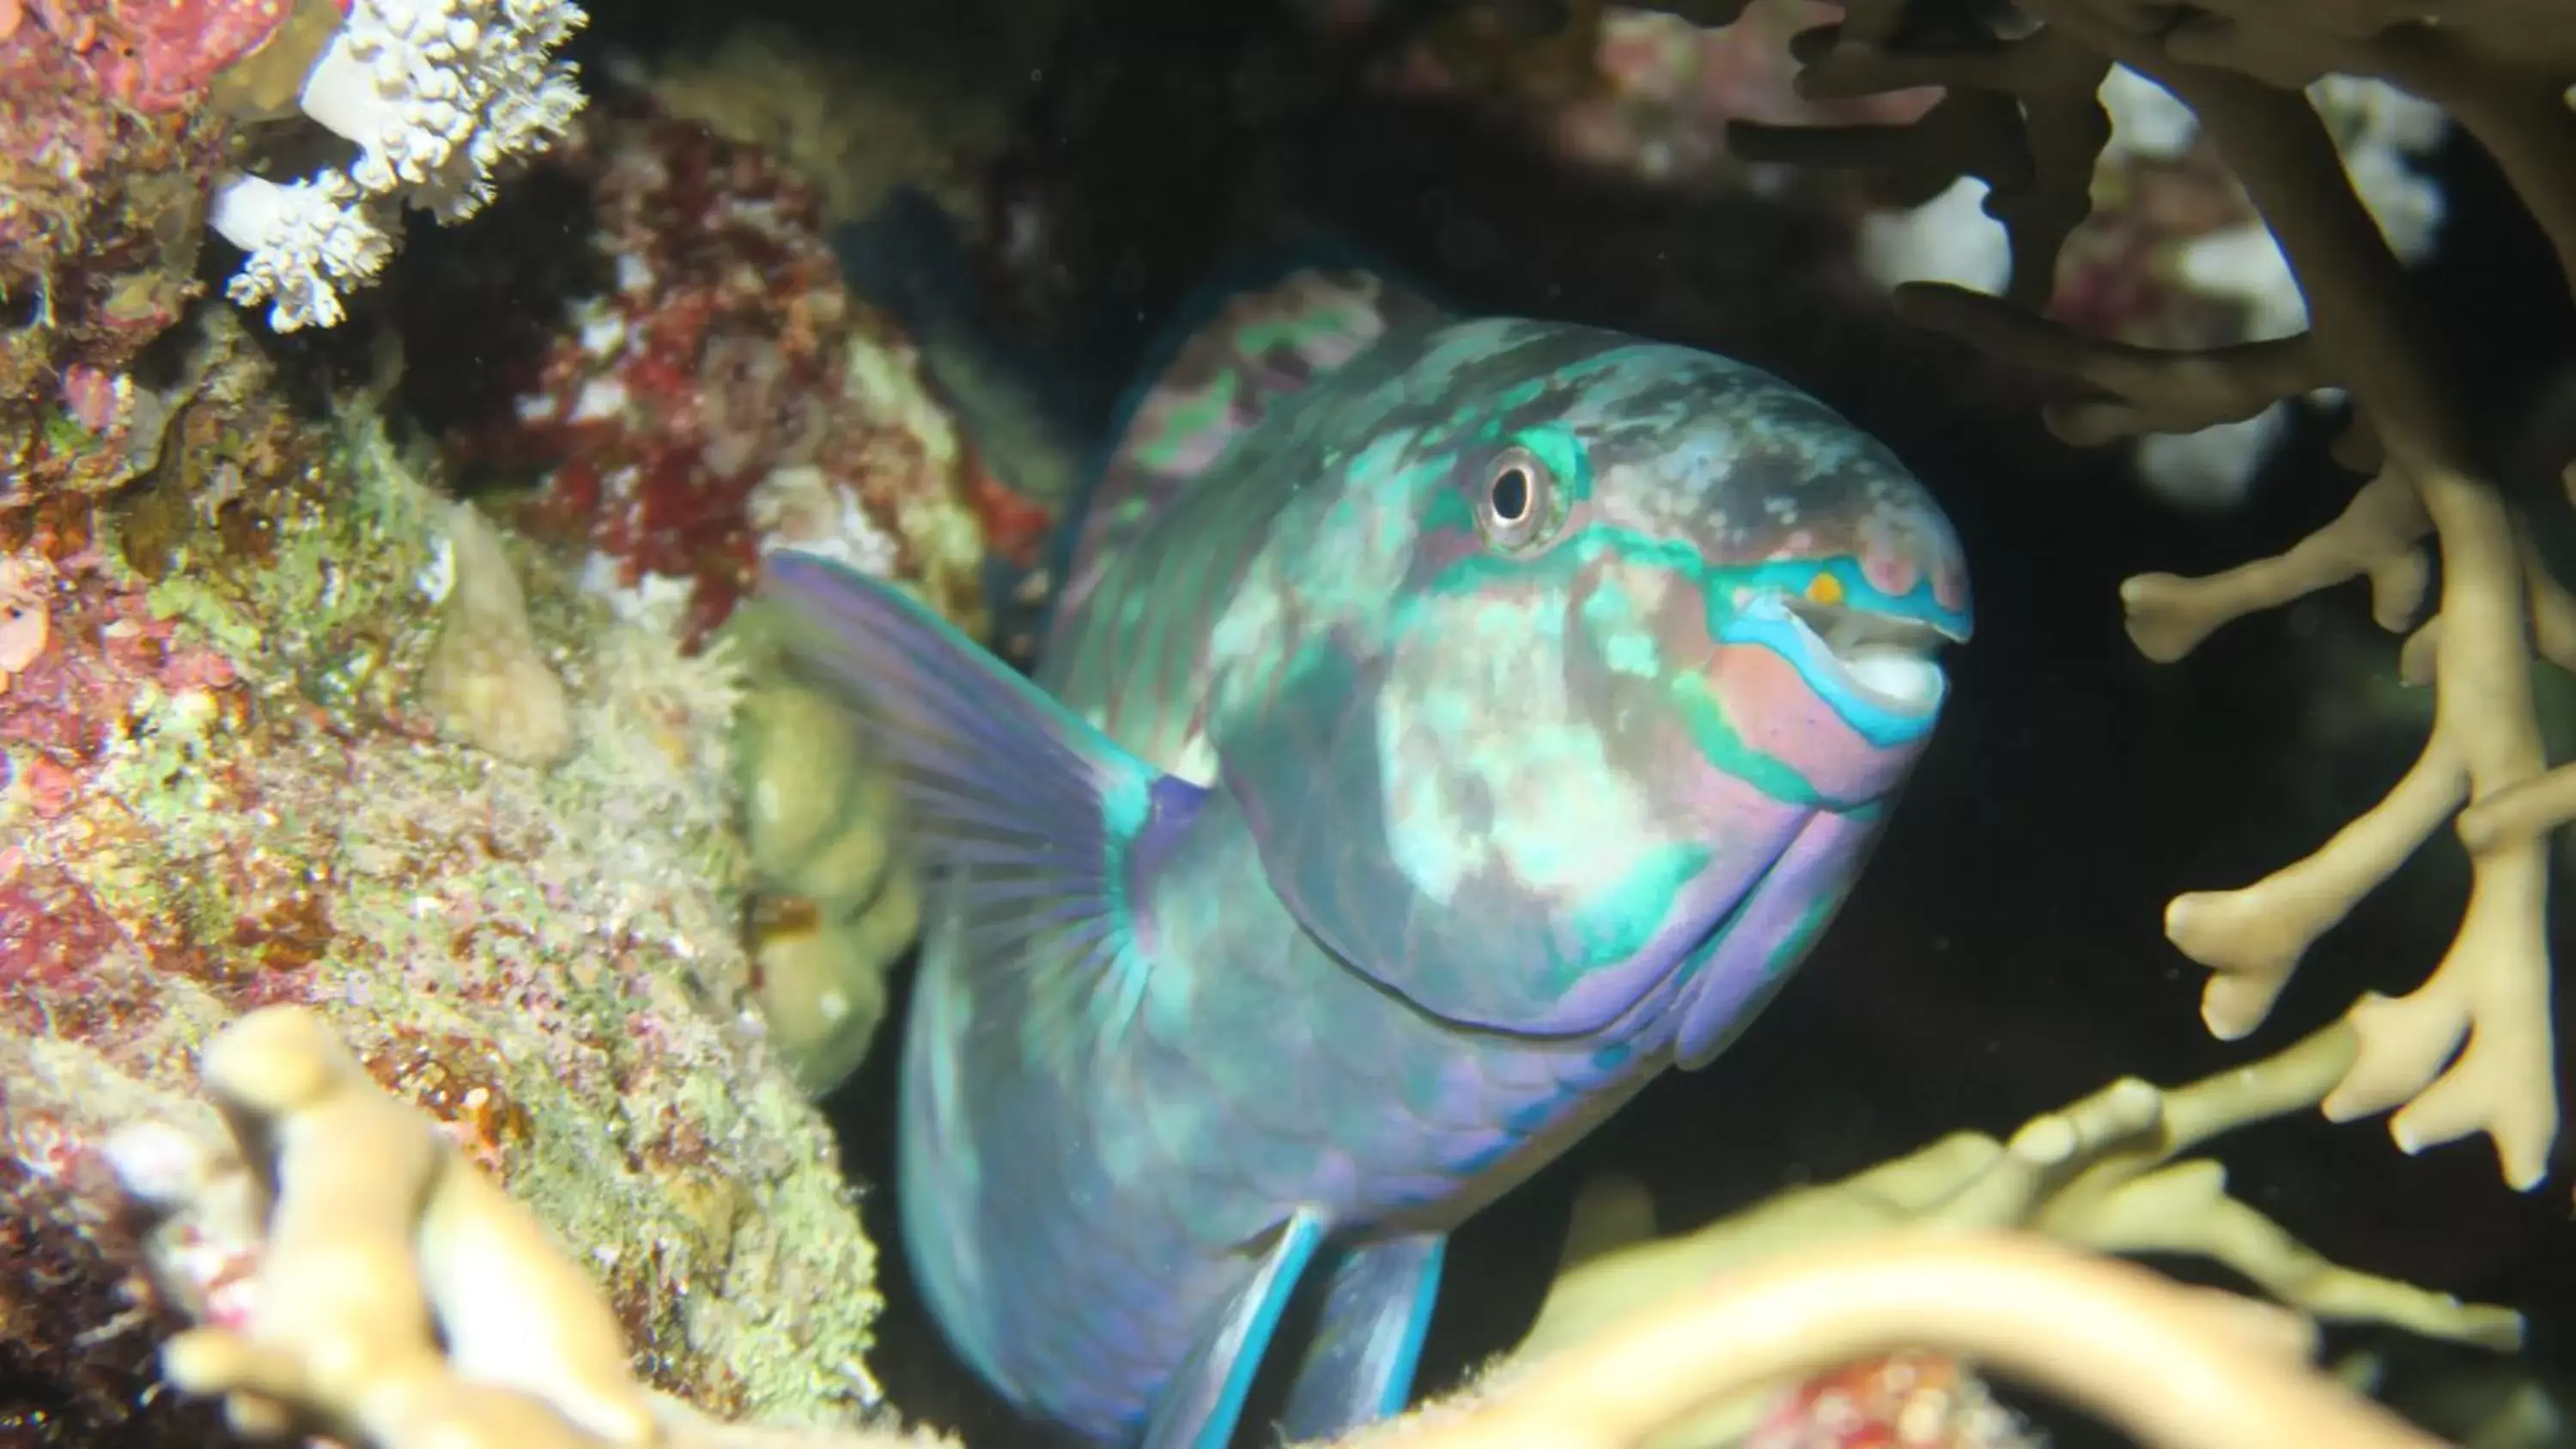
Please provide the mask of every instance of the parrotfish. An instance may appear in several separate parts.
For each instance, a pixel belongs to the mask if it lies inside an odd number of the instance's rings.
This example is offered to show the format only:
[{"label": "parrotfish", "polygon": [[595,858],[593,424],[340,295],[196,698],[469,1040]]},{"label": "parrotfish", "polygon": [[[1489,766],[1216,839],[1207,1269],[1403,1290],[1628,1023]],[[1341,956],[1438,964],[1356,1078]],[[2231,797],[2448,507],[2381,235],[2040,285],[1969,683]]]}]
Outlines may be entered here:
[{"label": "parrotfish", "polygon": [[1776,993],[1847,895],[1944,703],[1943,648],[1971,633],[1966,565],[1952,524],[1892,453],[1811,396],[1748,364],[1584,325],[1452,314],[1370,275],[1305,269],[1218,312],[1177,354],[1108,456],[1033,678],[1008,669],[895,587],[789,552],[769,565],[797,668],[851,701],[863,741],[898,779],[908,844],[925,871],[921,960],[902,1051],[896,1183],[903,1243],[930,1311],[963,1360],[1023,1412],[1103,1444],[1224,1449],[1266,1356],[1293,1357],[1281,1427],[1292,1440],[1338,1435],[1405,1406],[1452,1229],[1568,1146],[1665,1068],[1708,1063]]}]

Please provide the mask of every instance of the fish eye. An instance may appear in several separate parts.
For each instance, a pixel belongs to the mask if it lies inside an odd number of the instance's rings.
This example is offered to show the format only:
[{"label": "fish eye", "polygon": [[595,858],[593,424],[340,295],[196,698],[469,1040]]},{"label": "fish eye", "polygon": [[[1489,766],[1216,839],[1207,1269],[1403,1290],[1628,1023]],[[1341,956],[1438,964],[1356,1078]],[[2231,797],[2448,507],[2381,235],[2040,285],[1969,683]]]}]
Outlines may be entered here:
[{"label": "fish eye", "polygon": [[1482,495],[1476,509],[1478,526],[1492,544],[1506,549],[1524,547],[1535,541],[1546,527],[1553,512],[1554,477],[1547,467],[1527,447],[1511,446],[1495,454],[1485,466]]}]

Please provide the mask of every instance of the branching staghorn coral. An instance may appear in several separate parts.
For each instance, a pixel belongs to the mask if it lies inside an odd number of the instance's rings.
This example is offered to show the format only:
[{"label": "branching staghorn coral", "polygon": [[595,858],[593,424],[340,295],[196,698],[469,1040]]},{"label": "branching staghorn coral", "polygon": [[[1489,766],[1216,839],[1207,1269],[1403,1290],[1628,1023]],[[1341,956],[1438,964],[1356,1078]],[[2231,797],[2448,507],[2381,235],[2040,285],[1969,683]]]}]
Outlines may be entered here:
[{"label": "branching staghorn coral", "polygon": [[[1567,1264],[1506,1369],[1546,1362],[1616,1331],[1621,1322],[1772,1259],[1898,1231],[2035,1233],[2085,1251],[2120,1254],[2157,1253],[2196,1257],[2225,1266],[2297,1313],[2321,1320],[2381,1322],[2424,1335],[2510,1351],[2523,1341],[2522,1316],[2500,1306],[2476,1305],[2332,1263],[2228,1190],[2218,1162],[2182,1155],[2217,1135],[2317,1104],[2348,1070],[2357,1044],[2351,1026],[2337,1021],[2269,1059],[2167,1090],[2130,1077],[2026,1123],[2006,1141],[1967,1131],[1836,1182],[1789,1190],[1694,1232],[1619,1246],[1569,1244]],[[1692,1418],[1678,1443],[1696,1446],[1735,1442],[1776,1385],[1759,1385]]]},{"label": "branching staghorn coral", "polygon": [[[1926,183],[1974,173],[1990,183],[1989,210],[2013,231],[2015,279],[2007,301],[1935,284],[1900,289],[1899,311],[2012,363],[2064,374],[2094,393],[2050,410],[2051,428],[2079,445],[2244,419],[2280,398],[2328,385],[2349,391],[2355,418],[2337,457],[2372,475],[2343,517],[2281,556],[2202,579],[2144,574],[2122,588],[2132,638],[2151,659],[2176,660],[2219,624],[2357,575],[2371,579],[2376,619],[2394,631],[2414,626],[2435,549],[2442,579],[2434,614],[2407,640],[2406,666],[2436,689],[2435,722],[2418,762],[2386,797],[2309,856],[2245,888],[2179,895],[2167,909],[2168,938],[2211,971],[2203,1019],[2223,1039],[2257,1028],[2304,952],[2449,820],[2472,858],[2474,886],[2453,946],[2423,986],[2405,997],[2365,996],[2350,1012],[2359,1051],[2322,1108],[2338,1121],[2396,1108],[2391,1135],[2408,1152],[2484,1131],[2517,1188],[2541,1181],[2558,1130],[2546,936],[2546,831],[2576,816],[2576,765],[2546,772],[2529,679],[2533,650],[2564,668],[2576,663],[2576,605],[2542,568],[2524,528],[2495,488],[2418,293],[2357,196],[2303,87],[2327,71],[2380,78],[2444,107],[2494,157],[2576,281],[2576,11],[2539,0],[2348,0],[2295,6],[2224,0],[2183,7],[2118,0],[2026,0],[2029,26],[2010,34],[1931,25],[1932,6],[1854,0],[1845,22],[1804,36],[1802,89],[1837,96],[1927,84],[1950,88],[1944,104],[1914,127],[1741,135],[1747,153],[1893,167]],[[2089,90],[2113,62],[2150,78],[2191,109],[2279,244],[2308,306],[2309,331],[2288,339],[2199,353],[2159,353],[2090,340],[2038,315],[2067,217],[2081,217],[2102,115]]]},{"label": "branching staghorn coral", "polygon": [[[163,1353],[168,1380],[186,1392],[222,1396],[233,1428],[256,1441],[320,1434],[373,1449],[780,1449],[833,1442],[853,1449],[939,1442],[898,1436],[815,1437],[794,1431],[736,1430],[712,1424],[636,1380],[616,1317],[596,1284],[565,1255],[535,1215],[489,1180],[420,1111],[385,1094],[315,1013],[277,1006],[235,1020],[205,1046],[200,1070],[234,1140],[227,1147],[197,1142],[164,1123],[135,1123],[110,1144],[109,1155],[128,1191],[164,1215],[152,1236],[155,1278],[208,1322],[174,1337]],[[248,1270],[207,1274],[225,1243],[248,1243]]]},{"label": "branching staghorn coral", "polygon": [[1980,1230],[1949,1234],[1887,1233],[1796,1251],[1702,1283],[1454,1414],[1437,1408],[1350,1440],[1348,1449],[1605,1449],[1648,1444],[1729,1398],[1874,1354],[1924,1346],[1959,1352],[2065,1397],[2156,1449],[2234,1449],[2247,1444],[2297,1444],[2322,1449],[2436,1449],[2441,1443],[2305,1366],[2306,1333],[2275,1310],[2022,1234]]},{"label": "branching staghorn coral", "polygon": [[[223,1397],[233,1428],[254,1439],[316,1433],[395,1446],[438,1442],[576,1444],[575,1423],[613,1443],[641,1444],[653,1433],[643,1393],[626,1375],[621,1334],[605,1303],[571,1268],[530,1213],[481,1175],[416,1112],[382,1093],[318,1017],[299,1008],[272,1008],[241,1019],[208,1046],[200,1068],[235,1139],[239,1156],[218,1155],[147,1124],[116,1138],[109,1153],[131,1192],[189,1221],[159,1239],[166,1246],[219,1241],[245,1225],[262,1245],[246,1310],[181,1334],[165,1348],[165,1372],[180,1389]],[[530,1301],[564,1304],[559,1311],[526,1315],[486,1311],[470,1285],[503,1277]],[[499,1376],[483,1384],[436,1349],[439,1331]],[[534,1413],[527,1390],[551,1389],[561,1414]]]},{"label": "branching staghorn coral", "polygon": [[[2299,1315],[2092,1257],[2016,1225],[2141,1247],[2169,1241],[2151,1222],[2178,1195],[2206,1199],[2215,1174],[2166,1158],[2210,1133],[2314,1099],[2352,1045],[2339,1025],[2259,1068],[2165,1094],[2128,1080],[2027,1126],[2009,1147],[1958,1137],[1843,1184],[1787,1197],[1738,1221],[1757,1230],[1713,1239],[1744,1250],[1706,1263],[1707,1235],[1685,1241],[1681,1286],[1595,1327],[1549,1340],[1555,1308],[1534,1341],[1548,1347],[1470,1393],[1352,1437],[1350,1448],[1402,1443],[1419,1449],[1650,1444],[1726,1402],[1878,1353],[1922,1347],[1968,1353],[2172,1449],[2293,1442],[2325,1449],[2431,1449],[2432,1441],[2304,1364],[2311,1328]],[[320,1432],[369,1449],[633,1449],[867,1449],[943,1442],[882,1432],[721,1426],[635,1382],[605,1301],[531,1214],[492,1185],[422,1113],[382,1093],[316,1015],[274,1007],[234,1021],[206,1045],[201,1067],[233,1140],[217,1148],[160,1123],[135,1123],[109,1149],[130,1190],[166,1214],[154,1235],[157,1275],[207,1323],[171,1341],[164,1362],[178,1388],[224,1396],[235,1427],[259,1439]],[[2453,1306],[2378,1279],[2298,1268],[2288,1296],[2316,1307],[2359,1307],[2436,1332],[2500,1342],[2520,1329],[2510,1312]],[[206,1292],[207,1248],[239,1232],[254,1245],[248,1269]]]}]

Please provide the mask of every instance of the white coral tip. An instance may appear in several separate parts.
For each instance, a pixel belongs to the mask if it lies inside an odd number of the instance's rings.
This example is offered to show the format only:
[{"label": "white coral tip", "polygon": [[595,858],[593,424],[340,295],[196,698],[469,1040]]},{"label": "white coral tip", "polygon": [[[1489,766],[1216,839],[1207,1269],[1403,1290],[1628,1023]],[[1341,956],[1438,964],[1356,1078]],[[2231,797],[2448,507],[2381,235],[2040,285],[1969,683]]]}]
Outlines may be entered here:
[{"label": "white coral tip", "polygon": [[373,277],[391,253],[393,243],[346,177],[328,169],[315,178],[283,186],[255,176],[233,175],[220,185],[209,214],[209,226],[250,255],[226,291],[238,303],[248,306],[270,296],[276,299],[269,318],[272,329],[285,333],[307,325],[332,326],[343,318],[338,292],[344,286]]}]

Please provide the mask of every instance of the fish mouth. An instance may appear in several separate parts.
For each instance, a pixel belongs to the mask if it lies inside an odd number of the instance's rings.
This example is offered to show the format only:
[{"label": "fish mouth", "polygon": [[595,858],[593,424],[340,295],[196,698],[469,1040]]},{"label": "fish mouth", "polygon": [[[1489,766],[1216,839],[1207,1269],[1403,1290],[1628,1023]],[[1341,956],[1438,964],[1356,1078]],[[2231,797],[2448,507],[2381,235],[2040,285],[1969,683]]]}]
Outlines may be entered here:
[{"label": "fish mouth", "polygon": [[1776,597],[1793,631],[1804,635],[1812,658],[1836,685],[1879,709],[1907,716],[1926,716],[1938,709],[1947,688],[1938,655],[1946,645],[1960,641],[1957,635],[1933,622],[1784,594]]}]

